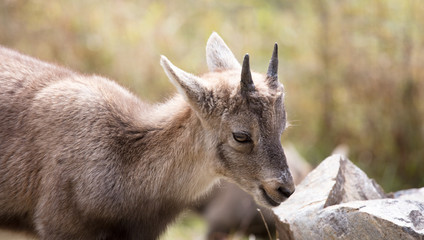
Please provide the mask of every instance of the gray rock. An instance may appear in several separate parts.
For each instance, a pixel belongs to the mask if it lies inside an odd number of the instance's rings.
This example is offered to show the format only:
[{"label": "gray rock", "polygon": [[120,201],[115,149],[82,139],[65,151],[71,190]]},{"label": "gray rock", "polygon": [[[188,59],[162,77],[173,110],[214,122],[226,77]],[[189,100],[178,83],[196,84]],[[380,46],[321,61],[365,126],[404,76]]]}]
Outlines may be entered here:
[{"label": "gray rock", "polygon": [[[364,200],[385,198],[386,196],[380,186],[366,176],[366,174],[347,159],[341,155],[333,155],[324,160],[321,164],[308,174],[304,180],[297,186],[294,194],[286,201],[279,206],[273,209],[279,221],[277,225],[279,232],[280,239],[297,239],[297,234],[305,227],[302,223],[307,222],[314,223],[317,212],[327,207],[356,200]],[[309,238],[299,238],[303,240]]]},{"label": "gray rock", "polygon": [[274,213],[283,221],[286,219],[292,219],[301,212],[305,214],[309,212],[314,212],[325,207],[355,200],[377,199],[386,197],[380,186],[366,176],[366,174],[347,159],[341,155],[333,155],[324,160],[324,161],[305,177],[305,179],[296,187],[296,191],[287,201],[283,202],[280,206],[273,209]]},{"label": "gray rock", "polygon": [[400,199],[414,200],[415,201],[424,202],[424,186],[423,188],[416,189],[418,188],[412,189],[404,190],[393,193],[393,198]]},{"label": "gray rock", "polygon": [[296,222],[290,226],[293,233],[293,239],[340,239],[375,240],[424,239],[424,203],[415,201],[392,199],[376,199],[378,200],[357,201],[331,206],[318,211],[315,215]]}]

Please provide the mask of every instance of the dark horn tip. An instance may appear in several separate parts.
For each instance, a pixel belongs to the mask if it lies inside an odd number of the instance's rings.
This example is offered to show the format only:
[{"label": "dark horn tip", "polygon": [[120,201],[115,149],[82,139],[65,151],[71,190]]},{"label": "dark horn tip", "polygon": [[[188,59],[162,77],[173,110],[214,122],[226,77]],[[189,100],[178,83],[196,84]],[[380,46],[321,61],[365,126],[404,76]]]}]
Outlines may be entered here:
[{"label": "dark horn tip", "polygon": [[250,54],[246,53],[243,61],[241,75],[241,82],[242,92],[245,92],[254,91],[255,87],[254,88],[253,80],[251,75],[249,59],[249,55]]},{"label": "dark horn tip", "polygon": [[273,56],[271,57],[275,58],[278,58],[278,45],[276,41],[274,45]]},{"label": "dark horn tip", "polygon": [[273,51],[271,59],[269,65],[267,74],[270,79],[272,79],[272,80],[271,84],[274,85],[278,80],[278,44],[275,42]]},{"label": "dark horn tip", "polygon": [[249,55],[250,54],[246,53],[243,60],[242,68],[244,73],[247,74],[247,72],[248,72],[250,76],[250,66]]},{"label": "dark horn tip", "polygon": [[247,52],[244,57],[244,61],[242,62],[246,61],[249,61],[249,55]]}]

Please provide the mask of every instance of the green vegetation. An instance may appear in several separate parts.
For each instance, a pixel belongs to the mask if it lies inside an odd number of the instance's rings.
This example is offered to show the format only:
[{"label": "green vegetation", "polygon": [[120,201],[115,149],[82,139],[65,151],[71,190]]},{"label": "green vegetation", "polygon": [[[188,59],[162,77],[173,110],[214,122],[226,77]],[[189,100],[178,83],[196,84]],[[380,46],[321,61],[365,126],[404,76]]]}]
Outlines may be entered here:
[{"label": "green vegetation", "polygon": [[190,212],[184,213],[177,219],[176,224],[171,225],[168,229],[166,233],[160,238],[163,240],[181,240],[194,239],[192,240],[199,239],[197,240],[203,239],[207,230],[206,224],[201,217]]},{"label": "green vegetation", "polygon": [[350,149],[350,158],[381,184],[387,191],[424,186],[424,85],[424,2],[417,0],[274,0],[198,1],[194,0],[154,1],[143,0],[127,1],[78,0],[58,1],[26,0],[0,1],[0,44],[47,61],[51,61],[85,73],[97,73],[116,80],[143,98],[152,101],[164,100],[175,92],[159,65],[159,54],[164,54],[178,66],[188,71],[199,74],[207,71],[204,50],[206,41],[212,31],[218,31],[240,60],[245,52],[250,52],[253,69],[260,72],[265,72],[274,41],[280,45],[280,77],[286,88],[286,98],[288,114],[293,126],[283,135],[283,141],[292,141],[305,157],[315,165],[322,160],[339,144],[347,144]]}]

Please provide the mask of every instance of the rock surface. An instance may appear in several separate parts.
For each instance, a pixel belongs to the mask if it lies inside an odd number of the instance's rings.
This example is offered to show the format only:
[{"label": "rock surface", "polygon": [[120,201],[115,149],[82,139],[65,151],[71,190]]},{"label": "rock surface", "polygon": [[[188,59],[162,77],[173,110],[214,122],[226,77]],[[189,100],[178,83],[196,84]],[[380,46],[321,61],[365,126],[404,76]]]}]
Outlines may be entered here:
[{"label": "rock surface", "polygon": [[294,239],[342,239],[375,240],[379,239],[383,240],[416,239],[424,239],[424,203],[408,200],[386,199],[376,199],[378,200],[359,201],[355,201],[325,208],[316,212],[315,216],[303,219],[303,221],[297,221],[294,225],[290,225]]},{"label": "rock surface", "polygon": [[303,214],[312,213],[325,207],[355,200],[377,199],[386,197],[380,186],[366,176],[366,174],[347,159],[341,155],[333,155],[325,160],[311,172],[304,179],[296,188],[295,193],[286,201],[279,206],[273,209],[274,213],[283,221],[295,218],[300,212]]},{"label": "rock surface", "polygon": [[[294,194],[285,202],[273,209],[278,219],[277,227],[280,239],[391,239],[384,237],[387,231],[384,227],[389,227],[397,240],[401,237],[413,237],[420,236],[420,227],[411,227],[412,220],[407,220],[411,212],[419,220],[422,215],[422,203],[414,202],[407,200],[385,199],[386,195],[378,184],[367,177],[365,173],[344,157],[340,155],[333,155],[325,160],[316,168],[298,185]],[[387,219],[383,217],[384,209],[390,209],[394,215],[387,214]],[[385,206],[380,208],[370,204],[374,201]],[[400,226],[403,219],[410,222]],[[399,219],[395,218],[397,213]],[[399,228],[403,232],[398,232]]]},{"label": "rock surface", "polygon": [[393,198],[399,199],[416,200],[414,201],[424,202],[424,186],[423,188],[415,189],[417,188],[413,189],[404,190],[396,192],[393,194]]}]

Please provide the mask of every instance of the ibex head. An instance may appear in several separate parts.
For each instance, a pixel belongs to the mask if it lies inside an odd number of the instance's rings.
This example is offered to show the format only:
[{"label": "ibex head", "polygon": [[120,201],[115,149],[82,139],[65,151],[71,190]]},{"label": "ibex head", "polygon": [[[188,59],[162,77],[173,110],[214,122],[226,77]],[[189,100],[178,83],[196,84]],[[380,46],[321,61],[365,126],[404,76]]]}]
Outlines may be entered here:
[{"label": "ibex head", "polygon": [[253,195],[258,203],[267,206],[277,206],[294,192],[293,180],[288,168],[285,155],[281,145],[280,138],[286,126],[286,115],[284,105],[284,87],[278,80],[278,48],[275,44],[267,75],[250,71],[249,54],[245,56],[241,66],[231,51],[217,33],[213,33],[210,37],[206,46],[207,62],[210,72],[200,77],[187,73],[173,65],[165,57],[161,58],[161,63],[170,79],[198,116],[207,132],[207,137],[212,139],[211,146],[206,146],[216,157],[215,172],[234,182]]}]

